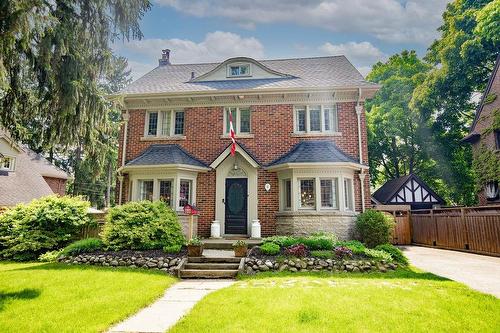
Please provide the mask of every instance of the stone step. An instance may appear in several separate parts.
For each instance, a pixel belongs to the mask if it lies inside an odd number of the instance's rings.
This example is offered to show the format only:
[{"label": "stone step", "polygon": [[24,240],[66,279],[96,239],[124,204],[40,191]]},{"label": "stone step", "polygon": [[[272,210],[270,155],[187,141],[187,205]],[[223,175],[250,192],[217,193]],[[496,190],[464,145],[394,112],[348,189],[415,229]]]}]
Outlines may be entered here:
[{"label": "stone step", "polygon": [[235,269],[231,270],[223,269],[200,270],[198,269],[182,269],[180,272],[180,277],[183,278],[201,278],[199,279],[206,278],[235,278],[239,270]]},{"label": "stone step", "polygon": [[228,270],[232,270],[236,269],[237,270],[239,266],[239,263],[191,263],[188,261],[189,262],[185,264],[184,268],[187,269],[211,270],[224,270],[224,269]]},{"label": "stone step", "polygon": [[263,242],[259,239],[237,238],[235,239],[207,239],[203,240],[203,243],[204,249],[212,249],[227,250],[231,250],[233,249],[232,245],[238,240],[243,240],[248,244],[248,248],[250,249],[254,246],[259,245]]},{"label": "stone step", "polygon": [[240,263],[241,259],[242,258],[234,257],[188,257],[187,263]]}]

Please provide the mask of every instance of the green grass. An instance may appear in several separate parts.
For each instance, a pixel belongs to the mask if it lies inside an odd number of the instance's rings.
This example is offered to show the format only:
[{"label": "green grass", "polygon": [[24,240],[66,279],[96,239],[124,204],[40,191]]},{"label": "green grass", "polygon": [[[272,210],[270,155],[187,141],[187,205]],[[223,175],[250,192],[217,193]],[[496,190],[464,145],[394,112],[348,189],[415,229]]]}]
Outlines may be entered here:
[{"label": "green grass", "polygon": [[22,263],[4,263],[0,264],[0,332],[101,332],[150,303],[163,294],[164,290],[176,280],[159,272],[125,269],[110,269],[88,266],[71,266],[60,264]]},{"label": "green grass", "polygon": [[258,274],[254,277],[245,277],[229,288],[221,290],[209,295],[194,307],[191,313],[177,324],[170,332],[287,332],[481,332],[498,332],[500,325],[500,301],[494,297],[476,292],[461,284],[432,275],[414,270],[400,270],[395,272],[367,274],[343,274],[329,275],[324,273],[301,275],[294,273],[280,273]]}]

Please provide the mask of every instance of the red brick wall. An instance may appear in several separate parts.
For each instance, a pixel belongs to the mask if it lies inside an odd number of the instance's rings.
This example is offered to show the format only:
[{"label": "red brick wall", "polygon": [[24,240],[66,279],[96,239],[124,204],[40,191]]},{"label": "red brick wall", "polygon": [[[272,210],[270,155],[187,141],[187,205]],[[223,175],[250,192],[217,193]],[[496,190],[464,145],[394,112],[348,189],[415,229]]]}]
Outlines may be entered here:
[{"label": "red brick wall", "polygon": [[51,177],[47,177],[43,176],[44,179],[55,194],[64,195],[65,195],[66,187],[66,182],[67,180],[59,178]]},{"label": "red brick wall", "polygon": [[[359,155],[358,148],[357,119],[354,102],[338,103],[339,130],[342,136],[314,137],[293,137],[293,105],[286,104],[280,105],[266,105],[252,106],[251,123],[253,138],[236,138],[249,149],[262,164],[268,164],[291,149],[295,144],[302,140],[332,140],[346,153],[357,159]],[[185,109],[185,140],[140,141],[144,134],[145,110],[129,110],[130,117],[128,127],[126,161],[129,161],[142,153],[149,145],[162,143],[179,144],[197,158],[209,164],[229,145],[230,139],[221,137],[223,130],[223,107],[197,107]],[[275,234],[275,215],[279,206],[277,174],[260,169],[258,174],[259,218],[261,222],[263,236]],[[197,195],[196,202],[201,210],[201,214],[198,220],[200,236],[208,236],[210,231],[210,224],[215,216],[215,170],[207,173],[199,173],[197,181]],[[368,159],[365,117],[363,112],[362,117],[363,160],[366,164]],[[354,181],[356,197],[356,210],[361,211],[360,182],[356,175]],[[365,181],[365,198],[366,208],[370,205],[369,179],[367,174]],[[128,179],[124,185],[123,201],[128,200]],[[123,127],[120,136],[119,162],[121,157],[123,138]],[[271,189],[268,193],[264,189],[264,183],[271,183]]]}]

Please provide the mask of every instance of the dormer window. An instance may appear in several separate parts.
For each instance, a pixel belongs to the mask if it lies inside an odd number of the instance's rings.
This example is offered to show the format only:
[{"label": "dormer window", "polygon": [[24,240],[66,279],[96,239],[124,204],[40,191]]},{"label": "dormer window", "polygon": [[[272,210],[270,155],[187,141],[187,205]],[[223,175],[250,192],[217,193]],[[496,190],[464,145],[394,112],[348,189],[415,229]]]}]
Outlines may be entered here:
[{"label": "dormer window", "polygon": [[10,157],[4,156],[5,157],[0,157],[0,170],[5,171],[14,171],[15,165],[15,159],[14,157]]},{"label": "dormer window", "polygon": [[228,71],[227,76],[230,77],[243,77],[250,76],[250,64],[229,64],[228,67]]}]

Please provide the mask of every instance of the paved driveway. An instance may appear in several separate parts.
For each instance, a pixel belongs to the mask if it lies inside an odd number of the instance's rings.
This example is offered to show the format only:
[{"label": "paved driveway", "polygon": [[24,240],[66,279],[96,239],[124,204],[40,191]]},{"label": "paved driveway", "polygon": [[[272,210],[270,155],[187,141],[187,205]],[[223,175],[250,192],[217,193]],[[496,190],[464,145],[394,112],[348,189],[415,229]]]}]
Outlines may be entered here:
[{"label": "paved driveway", "polygon": [[411,264],[423,270],[463,283],[476,290],[494,295],[500,299],[500,258],[454,251],[414,246],[405,246],[401,248],[409,259]]}]

